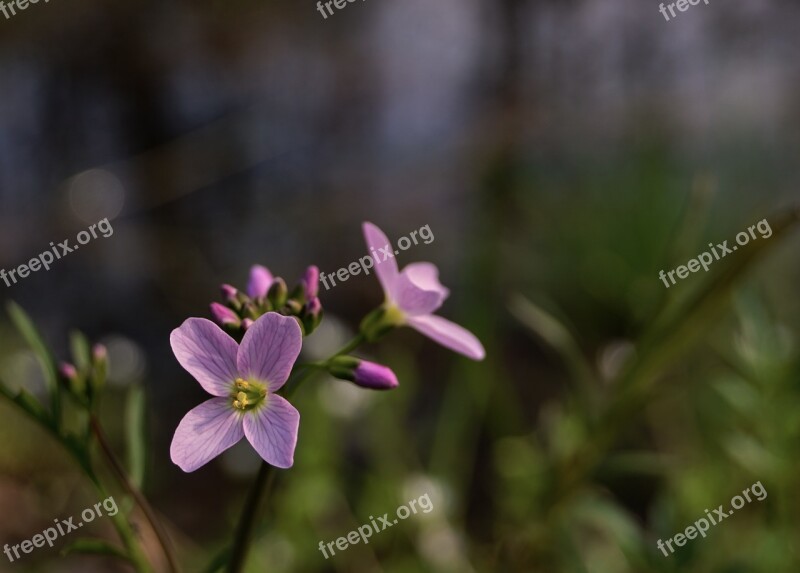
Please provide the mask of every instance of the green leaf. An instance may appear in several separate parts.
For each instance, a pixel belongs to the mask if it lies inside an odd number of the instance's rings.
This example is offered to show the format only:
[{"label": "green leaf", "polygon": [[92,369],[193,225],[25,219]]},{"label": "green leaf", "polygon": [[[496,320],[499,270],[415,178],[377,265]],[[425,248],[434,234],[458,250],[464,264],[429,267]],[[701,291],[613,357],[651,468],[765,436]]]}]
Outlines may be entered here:
[{"label": "green leaf", "polygon": [[7,303],[7,311],[14,325],[37,356],[45,376],[45,381],[51,402],[52,415],[58,425],[60,422],[60,401],[56,363],[46,344],[28,315],[21,307],[12,301]]},{"label": "green leaf", "polygon": [[62,557],[71,554],[86,554],[110,556],[116,557],[131,562],[132,561],[125,551],[120,548],[116,547],[105,541],[97,539],[91,539],[86,538],[77,540],[67,545],[61,552]]},{"label": "green leaf", "polygon": [[591,367],[582,353],[574,335],[569,328],[551,314],[521,295],[515,295],[508,304],[511,314],[527,327],[557,352],[575,379],[587,387],[593,387],[595,383]]},{"label": "green leaf", "polygon": [[129,392],[126,405],[125,435],[126,439],[128,467],[131,481],[135,484],[137,488],[141,489],[145,473],[146,454],[145,439],[145,396],[143,388],[139,386],[132,386]]}]

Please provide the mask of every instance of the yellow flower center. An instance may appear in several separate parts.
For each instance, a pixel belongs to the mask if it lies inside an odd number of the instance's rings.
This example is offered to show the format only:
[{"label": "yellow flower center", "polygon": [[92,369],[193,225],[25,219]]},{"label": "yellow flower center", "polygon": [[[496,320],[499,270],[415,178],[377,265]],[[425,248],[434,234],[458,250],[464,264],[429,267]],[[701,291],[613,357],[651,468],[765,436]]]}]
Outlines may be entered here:
[{"label": "yellow flower center", "polygon": [[262,383],[247,381],[241,378],[237,378],[231,393],[232,404],[234,408],[244,411],[250,410],[260,405],[267,395],[267,389]]}]

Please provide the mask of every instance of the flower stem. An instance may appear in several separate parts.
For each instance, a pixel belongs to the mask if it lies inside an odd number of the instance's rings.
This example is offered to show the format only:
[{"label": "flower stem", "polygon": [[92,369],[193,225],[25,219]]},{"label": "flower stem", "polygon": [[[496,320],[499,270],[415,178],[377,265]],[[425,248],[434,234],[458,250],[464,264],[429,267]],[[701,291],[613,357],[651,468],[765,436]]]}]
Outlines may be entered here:
[{"label": "flower stem", "polygon": [[344,354],[350,353],[363,343],[366,339],[364,334],[360,332],[354,338],[343,347],[331,356],[327,361]]},{"label": "flower stem", "polygon": [[90,420],[92,431],[115,476],[125,490],[132,496],[147,520],[157,539],[168,562],[170,570],[174,573],[180,573],[180,568],[165,531],[155,513],[140,491],[129,479],[126,472],[116,457],[96,416],[92,414]]},{"label": "flower stem", "polygon": [[267,462],[262,461],[256,480],[248,495],[243,512],[238,524],[233,547],[231,551],[231,557],[228,568],[228,573],[238,573],[243,570],[259,509],[265,493],[272,486],[276,473]]},{"label": "flower stem", "polygon": [[[238,524],[233,546],[230,553],[230,559],[227,571],[231,573],[240,573],[245,565],[247,554],[262,501],[274,483],[276,472],[267,462],[262,461],[256,480],[248,495],[243,512]],[[332,359],[338,356],[353,351],[365,341],[364,335],[359,333],[356,337],[326,360],[319,363],[310,363],[301,365],[290,377],[281,392],[285,398],[290,397],[301,383],[320,369],[324,369],[324,365]]]}]

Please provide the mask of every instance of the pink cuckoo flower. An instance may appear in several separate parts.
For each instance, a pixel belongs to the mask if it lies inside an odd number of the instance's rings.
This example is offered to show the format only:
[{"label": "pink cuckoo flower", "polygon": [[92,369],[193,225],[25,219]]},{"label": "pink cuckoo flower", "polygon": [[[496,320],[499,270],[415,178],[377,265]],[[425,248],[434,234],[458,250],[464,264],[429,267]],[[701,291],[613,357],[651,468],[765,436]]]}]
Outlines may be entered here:
[{"label": "pink cuckoo flower", "polygon": [[472,333],[460,326],[443,318],[433,314],[449,295],[449,290],[440,284],[438,277],[438,269],[434,264],[425,262],[408,264],[401,272],[393,255],[390,242],[384,233],[372,223],[364,222],[363,229],[366,242],[376,260],[374,268],[385,294],[387,308],[400,314],[402,323],[411,327],[442,345],[475,360],[482,360],[485,356],[485,351],[480,341]]},{"label": "pink cuckoo flower", "polygon": [[172,461],[186,472],[194,471],[245,437],[265,461],[276,467],[287,468],[293,465],[293,457],[298,435],[299,413],[289,402],[275,393],[285,384],[302,346],[301,329],[295,319],[271,312],[258,318],[246,331],[240,345],[213,322],[202,318],[190,318],[171,333],[170,342],[177,360],[213,398],[190,410],[179,424],[172,442],[170,452]]}]

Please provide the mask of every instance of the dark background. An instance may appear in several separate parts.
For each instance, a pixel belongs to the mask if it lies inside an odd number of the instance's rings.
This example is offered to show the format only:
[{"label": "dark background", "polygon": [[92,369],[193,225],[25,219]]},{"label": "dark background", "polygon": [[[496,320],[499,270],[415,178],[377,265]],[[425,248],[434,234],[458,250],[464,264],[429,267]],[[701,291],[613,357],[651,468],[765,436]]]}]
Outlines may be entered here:
[{"label": "dark background", "polygon": [[[719,313],[681,312],[659,339],[671,343],[677,324],[687,324],[686,344],[645,376],[647,399],[621,419],[609,446],[600,445],[592,420],[620,398],[622,364],[643,357],[640,344],[671,297],[706,283],[706,275],[692,275],[668,292],[656,276],[766,217],[772,221],[798,197],[800,4],[774,0],[701,3],[667,23],[651,1],[412,0],[355,2],[324,20],[311,2],[52,2],[0,19],[0,268],[11,269],[107,216],[115,231],[0,293],[27,309],[61,358],[67,359],[67,332],[74,327],[109,345],[113,383],[103,401],[104,420],[124,457],[120,431],[126,393],[137,384],[147,388],[149,447],[145,491],[168,525],[189,571],[197,571],[230,537],[258,459],[244,444],[194,474],[183,474],[168,458],[168,445],[179,419],[205,395],[171,355],[168,334],[188,316],[206,316],[222,282],[244,286],[251,263],[262,263],[292,284],[312,262],[329,273],[365,255],[360,223],[369,219],[393,240],[429,224],[436,240],[404,252],[399,262],[433,261],[453,294],[439,313],[468,327],[484,341],[489,357],[476,365],[405,329],[365,350],[397,371],[402,385],[391,393],[368,394],[342,382],[316,380],[293,399],[303,415],[295,468],[281,474],[252,554],[252,571],[787,572],[797,569],[797,440],[800,435],[797,340],[800,317],[796,233],[766,238],[770,253],[724,289],[709,288]],[[53,521],[99,501],[57,445],[16,411],[0,406],[0,543],[29,538]],[[326,324],[307,344],[310,355],[336,346],[382,298],[375,277],[358,276],[322,294]],[[436,509],[326,562],[316,547],[428,491]],[[760,479],[770,496],[666,558],[654,546]],[[0,325],[0,374],[12,386],[41,389],[41,376],[19,337],[5,320]],[[1,571],[116,571],[117,564],[40,550]],[[562,497],[568,459],[598,458]],[[581,376],[587,379],[594,405],[584,409]],[[524,299],[555,319],[544,323]],[[113,531],[99,523],[95,532],[113,539]]]}]

